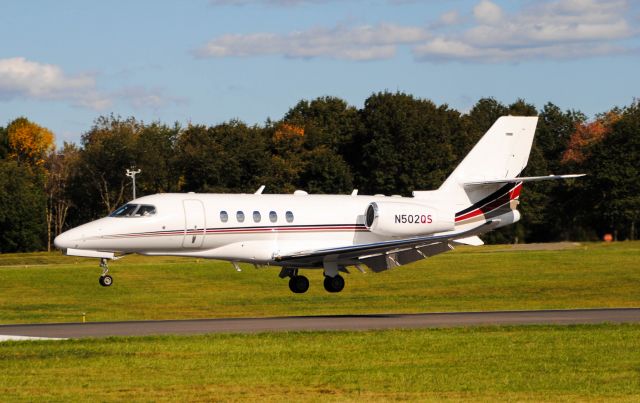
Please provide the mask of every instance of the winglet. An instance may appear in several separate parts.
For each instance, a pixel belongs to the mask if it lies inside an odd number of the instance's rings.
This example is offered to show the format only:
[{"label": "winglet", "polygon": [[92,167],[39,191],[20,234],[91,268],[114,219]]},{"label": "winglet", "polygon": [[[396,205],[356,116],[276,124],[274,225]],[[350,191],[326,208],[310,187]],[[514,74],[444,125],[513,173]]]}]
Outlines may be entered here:
[{"label": "winglet", "polygon": [[258,189],[254,194],[262,194],[263,190],[264,192],[265,186],[266,185],[261,185]]}]

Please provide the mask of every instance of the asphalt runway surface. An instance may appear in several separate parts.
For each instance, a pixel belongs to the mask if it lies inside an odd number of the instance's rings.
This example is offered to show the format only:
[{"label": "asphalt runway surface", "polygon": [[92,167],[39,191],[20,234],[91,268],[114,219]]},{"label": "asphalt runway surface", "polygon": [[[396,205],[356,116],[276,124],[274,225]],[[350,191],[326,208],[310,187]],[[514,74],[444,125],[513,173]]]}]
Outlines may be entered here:
[{"label": "asphalt runway surface", "polygon": [[44,324],[0,325],[0,338],[8,339],[39,338],[74,338],[122,336],[169,335],[182,335],[216,333],[247,333],[281,331],[359,330],[484,326],[489,325],[568,324],[625,323],[640,323],[640,308],[616,308],[612,309],[595,309],[471,312],[408,314],[382,314],[305,316],[257,318],[232,318],[189,320],[134,321]]}]

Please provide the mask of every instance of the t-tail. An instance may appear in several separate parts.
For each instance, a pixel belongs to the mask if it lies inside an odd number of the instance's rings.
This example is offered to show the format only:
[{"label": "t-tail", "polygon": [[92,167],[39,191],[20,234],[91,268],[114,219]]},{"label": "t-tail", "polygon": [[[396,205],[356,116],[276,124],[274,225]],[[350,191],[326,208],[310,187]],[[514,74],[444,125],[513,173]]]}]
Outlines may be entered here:
[{"label": "t-tail", "polygon": [[527,117],[505,116],[498,119],[436,191],[415,191],[413,197],[435,199],[450,205],[455,212],[455,227],[462,229],[478,225],[490,220],[498,222],[496,228],[518,222],[521,214],[517,211],[518,201],[523,182],[556,179],[575,178],[583,175],[553,175],[537,177],[519,177],[528,162],[538,117]]}]

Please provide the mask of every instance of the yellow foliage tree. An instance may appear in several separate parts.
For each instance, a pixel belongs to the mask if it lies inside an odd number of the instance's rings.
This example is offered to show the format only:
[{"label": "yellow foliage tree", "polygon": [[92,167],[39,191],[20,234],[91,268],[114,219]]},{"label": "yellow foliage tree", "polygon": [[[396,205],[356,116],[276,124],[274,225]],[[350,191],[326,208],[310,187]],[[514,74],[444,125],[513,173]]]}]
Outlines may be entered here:
[{"label": "yellow foliage tree", "polygon": [[7,128],[7,134],[10,151],[10,155],[21,162],[26,162],[38,166],[44,164],[47,154],[55,149],[54,140],[54,135],[50,130],[34,123],[23,117],[20,117],[11,122]]}]

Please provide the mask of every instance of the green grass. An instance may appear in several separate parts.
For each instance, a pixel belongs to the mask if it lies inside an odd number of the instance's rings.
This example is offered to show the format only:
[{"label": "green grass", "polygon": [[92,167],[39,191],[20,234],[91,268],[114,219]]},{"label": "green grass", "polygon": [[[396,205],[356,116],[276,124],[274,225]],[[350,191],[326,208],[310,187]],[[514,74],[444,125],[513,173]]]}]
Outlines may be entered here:
[{"label": "green grass", "polygon": [[0,401],[201,401],[230,400],[379,401],[383,400],[544,401],[588,401],[601,400],[636,401],[640,395],[640,325],[592,325],[588,326],[533,326],[351,332],[304,332],[249,334],[219,334],[185,337],[148,337],[2,343],[0,347]]},{"label": "green grass", "polygon": [[464,248],[382,273],[353,274],[346,276],[347,286],[340,294],[327,294],[322,287],[321,270],[305,270],[311,281],[310,292],[301,295],[291,294],[286,281],[278,278],[279,268],[255,269],[249,265],[243,265],[243,272],[237,273],[229,263],[185,258],[156,258],[129,256],[110,265],[115,284],[109,288],[100,287],[97,280],[100,272],[96,260],[65,257],[58,253],[14,254],[0,255],[0,323],[61,322],[81,321],[83,311],[89,321],[195,318],[217,317],[380,313],[581,308],[602,307],[640,307],[640,241],[609,244],[584,244],[571,249],[525,251],[513,250],[508,246],[488,246],[476,248]]}]

